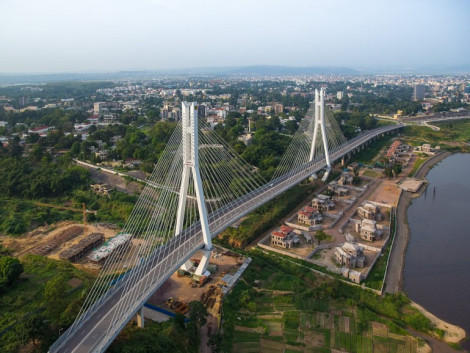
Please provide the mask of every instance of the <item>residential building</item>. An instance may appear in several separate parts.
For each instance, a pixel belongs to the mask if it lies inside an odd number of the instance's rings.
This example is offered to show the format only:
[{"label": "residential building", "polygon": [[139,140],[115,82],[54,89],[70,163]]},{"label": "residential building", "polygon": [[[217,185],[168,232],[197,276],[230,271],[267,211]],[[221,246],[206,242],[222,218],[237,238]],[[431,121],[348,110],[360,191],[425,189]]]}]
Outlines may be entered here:
[{"label": "residential building", "polygon": [[343,172],[338,181],[338,185],[342,186],[347,185],[352,185],[353,181],[353,176],[346,172],[344,174]]},{"label": "residential building", "polygon": [[416,149],[416,151],[420,151],[426,153],[434,153],[438,151],[440,151],[440,147],[441,146],[437,145],[433,148],[432,147],[430,144],[423,144],[422,146],[418,146],[414,149]]},{"label": "residential building", "polygon": [[102,161],[106,160],[109,154],[109,151],[105,149],[101,149],[95,152],[95,157],[99,158]]},{"label": "residential building", "polygon": [[334,258],[341,266],[348,268],[352,268],[359,267],[361,268],[365,266],[367,262],[366,258],[363,253],[364,251],[364,247],[360,245],[347,242],[339,246],[335,247]]},{"label": "residential building", "polygon": [[312,208],[318,211],[328,211],[334,209],[335,205],[336,204],[332,201],[330,196],[320,194],[316,196],[318,197],[313,198],[312,203]]},{"label": "residential building", "polygon": [[42,126],[41,126],[31,129],[30,132],[33,133],[41,134],[45,134],[49,131],[53,129],[53,127],[44,125]]},{"label": "residential building", "polygon": [[404,144],[399,140],[397,140],[393,142],[387,151],[386,155],[388,159],[393,159],[400,156],[401,154],[406,152],[408,150],[409,146]]},{"label": "residential building", "polygon": [[320,212],[316,211],[313,207],[305,206],[302,210],[298,212],[298,223],[302,223],[310,226],[313,225],[317,225],[322,223],[323,217]]},{"label": "residential building", "polygon": [[366,201],[358,208],[357,212],[358,216],[364,219],[374,220],[376,219],[378,215],[380,210],[378,206],[368,201]]},{"label": "residential building", "polygon": [[127,158],[124,163],[123,166],[123,167],[132,168],[137,167],[143,162],[139,159],[131,158]]},{"label": "residential building", "polygon": [[350,190],[339,185],[337,181],[331,181],[328,185],[327,189],[331,191],[335,194],[339,196],[344,196],[348,195],[349,191]]},{"label": "residential building", "polygon": [[252,135],[251,133],[248,133],[241,135],[238,137],[238,141],[243,141],[246,146],[250,146],[252,143]]},{"label": "residential building", "polygon": [[360,235],[360,236],[363,240],[370,241],[380,240],[381,239],[383,234],[383,230],[377,228],[377,222],[374,220],[366,219],[362,219],[361,221],[356,223],[355,225],[355,229]]},{"label": "residential building", "polygon": [[271,233],[271,245],[281,247],[288,249],[298,245],[299,241],[298,236],[294,232],[293,228],[283,225]]},{"label": "residential building", "polygon": [[276,115],[278,115],[282,113],[283,113],[284,109],[284,108],[283,104],[279,103],[276,103],[274,106],[274,111]]}]

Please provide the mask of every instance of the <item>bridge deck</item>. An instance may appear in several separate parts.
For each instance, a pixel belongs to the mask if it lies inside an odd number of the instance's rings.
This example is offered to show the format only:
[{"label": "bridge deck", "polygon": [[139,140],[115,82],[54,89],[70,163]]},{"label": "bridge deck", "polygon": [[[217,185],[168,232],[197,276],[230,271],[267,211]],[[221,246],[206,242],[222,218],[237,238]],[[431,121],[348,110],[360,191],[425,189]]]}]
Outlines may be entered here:
[{"label": "bridge deck", "polygon": [[[195,223],[181,234],[160,247],[143,263],[123,278],[84,314],[85,318],[81,324],[69,328],[51,348],[50,352],[78,353],[93,352],[103,352],[107,348],[122,329],[161,284],[198,250],[203,246],[202,236],[199,224]],[[208,218],[211,231],[213,237],[225,229],[231,224],[242,217],[326,166],[324,159],[311,162],[294,170],[215,211]],[[337,160],[377,135],[402,127],[404,125],[392,125],[365,132],[342,146],[330,155],[332,161]],[[125,302],[125,310],[120,306]],[[128,289],[130,283],[134,284]]]}]

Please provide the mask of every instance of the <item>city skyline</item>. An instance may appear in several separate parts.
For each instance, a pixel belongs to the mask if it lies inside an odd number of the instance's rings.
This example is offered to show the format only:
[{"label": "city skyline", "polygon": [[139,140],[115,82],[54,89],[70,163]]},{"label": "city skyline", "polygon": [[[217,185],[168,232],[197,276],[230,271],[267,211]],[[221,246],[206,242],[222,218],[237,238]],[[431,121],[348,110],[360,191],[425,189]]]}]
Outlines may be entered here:
[{"label": "city skyline", "polygon": [[296,67],[348,67],[363,72],[395,70],[411,71],[422,68],[441,68],[462,67],[464,71],[469,71],[470,49],[465,45],[470,26],[466,18],[470,9],[470,3],[458,0],[447,3],[435,1],[394,2],[370,1],[355,3],[340,0],[330,1],[298,1],[294,5],[283,1],[273,2],[261,1],[254,4],[244,1],[222,4],[212,1],[166,3],[147,0],[136,1],[131,4],[122,1],[114,2],[106,0],[98,2],[86,1],[64,4],[56,0],[49,0],[39,3],[28,0],[22,2],[6,1],[0,5],[1,12],[7,14],[0,25],[0,31],[8,34],[0,38],[3,54],[0,60],[0,74],[24,73],[109,72],[132,70],[162,70],[188,68],[226,67],[260,65],[276,65]]}]

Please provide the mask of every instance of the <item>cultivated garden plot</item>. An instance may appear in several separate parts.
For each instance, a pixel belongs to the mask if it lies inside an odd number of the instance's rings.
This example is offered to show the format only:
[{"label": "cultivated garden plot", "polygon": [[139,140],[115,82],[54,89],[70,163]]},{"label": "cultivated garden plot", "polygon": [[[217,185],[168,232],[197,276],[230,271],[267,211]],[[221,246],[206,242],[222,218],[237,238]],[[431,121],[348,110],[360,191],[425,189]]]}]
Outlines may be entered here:
[{"label": "cultivated garden plot", "polygon": [[353,305],[347,305],[343,302],[310,298],[297,303],[294,288],[296,279],[290,275],[279,273],[263,276],[261,272],[262,285],[256,289],[257,295],[251,298],[251,310],[241,309],[236,313],[235,326],[233,340],[233,352],[292,352],[317,353],[342,351],[364,353],[412,353],[419,352],[420,341],[407,335],[403,331],[397,334],[397,329],[367,309]]}]

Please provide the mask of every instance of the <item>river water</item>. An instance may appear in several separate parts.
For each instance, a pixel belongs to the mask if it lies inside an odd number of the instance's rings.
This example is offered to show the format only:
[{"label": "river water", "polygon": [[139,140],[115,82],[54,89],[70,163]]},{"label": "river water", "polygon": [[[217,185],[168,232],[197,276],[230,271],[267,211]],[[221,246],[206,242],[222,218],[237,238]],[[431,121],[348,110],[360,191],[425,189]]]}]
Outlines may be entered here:
[{"label": "river water", "polygon": [[[470,336],[470,154],[454,154],[442,161],[431,169],[427,176],[429,183],[425,194],[413,201],[408,210],[408,217],[411,235],[407,252],[404,276],[404,291],[412,299],[440,318],[465,329]],[[470,349],[470,342],[466,341],[464,345],[466,349]]]}]

